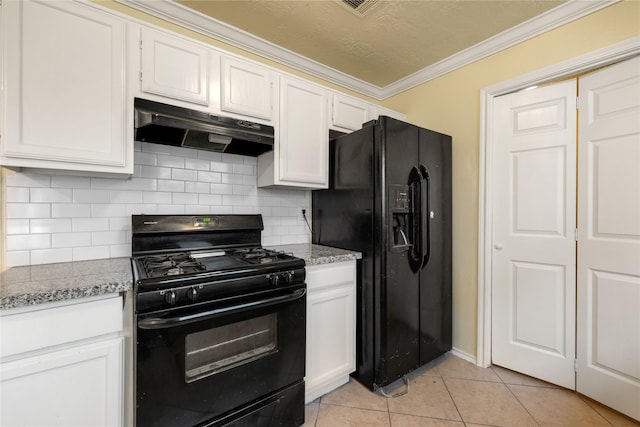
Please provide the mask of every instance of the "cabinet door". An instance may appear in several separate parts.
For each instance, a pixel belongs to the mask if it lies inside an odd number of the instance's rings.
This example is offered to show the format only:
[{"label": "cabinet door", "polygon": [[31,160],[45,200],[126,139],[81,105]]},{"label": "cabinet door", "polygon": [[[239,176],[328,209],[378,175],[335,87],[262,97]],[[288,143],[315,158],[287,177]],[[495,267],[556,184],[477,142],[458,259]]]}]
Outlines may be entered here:
[{"label": "cabinet door", "polygon": [[305,401],[309,402],[347,382],[350,374],[355,370],[355,295],[356,285],[355,260],[319,266],[311,266],[307,268],[308,295],[307,300],[307,350],[305,386],[306,386]]},{"label": "cabinet door", "polygon": [[332,118],[331,125],[339,130],[349,130],[353,131],[361,128],[362,124],[370,120],[370,105],[364,101],[341,94],[334,93],[332,96]]},{"label": "cabinet door", "polygon": [[269,69],[228,57],[221,57],[221,110],[268,120],[272,120],[273,98],[273,74]]},{"label": "cabinet door", "polygon": [[123,338],[114,338],[109,340],[85,345],[32,357],[0,365],[0,393],[2,397],[0,404],[0,425],[14,426],[120,426],[123,422],[122,400],[123,396],[122,376]]},{"label": "cabinet door", "polygon": [[327,392],[322,388],[329,385],[331,390],[333,382],[342,378],[348,379],[348,374],[354,370],[354,353],[353,348],[355,341],[353,322],[353,315],[354,291],[353,286],[348,285],[332,289],[318,292],[309,292],[307,300],[307,316],[308,332],[307,349],[308,361],[306,371],[306,386],[310,393],[316,393],[307,397],[307,401],[315,399],[318,393],[323,394]]},{"label": "cabinet door", "polygon": [[277,155],[279,162],[279,176],[281,183],[286,184],[287,182],[317,188],[328,188],[328,134],[326,114],[326,105],[327,93],[324,88],[304,81],[282,76],[280,87],[280,135]]},{"label": "cabinet door", "polygon": [[125,86],[125,52],[126,28],[124,22],[89,5],[68,1],[42,2],[25,0],[4,2],[2,26],[5,60],[5,120],[1,151],[3,165],[61,169],[132,173],[133,143],[128,144],[126,121]]},{"label": "cabinet door", "polygon": [[141,91],[164,96],[175,99],[208,106],[208,50],[201,46],[170,35],[144,28],[141,34],[141,65],[142,69],[141,78]]}]

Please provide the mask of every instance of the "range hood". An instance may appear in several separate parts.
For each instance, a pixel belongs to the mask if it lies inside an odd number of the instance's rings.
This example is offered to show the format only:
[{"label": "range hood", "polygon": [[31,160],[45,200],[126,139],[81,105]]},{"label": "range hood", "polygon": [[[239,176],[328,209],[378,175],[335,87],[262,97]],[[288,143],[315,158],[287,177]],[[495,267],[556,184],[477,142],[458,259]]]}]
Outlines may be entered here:
[{"label": "range hood", "polygon": [[134,118],[135,134],[136,141],[191,148],[219,152],[252,156],[256,156],[273,149],[274,139],[274,127],[244,120],[212,115],[207,113],[138,98],[134,99],[135,114]]}]

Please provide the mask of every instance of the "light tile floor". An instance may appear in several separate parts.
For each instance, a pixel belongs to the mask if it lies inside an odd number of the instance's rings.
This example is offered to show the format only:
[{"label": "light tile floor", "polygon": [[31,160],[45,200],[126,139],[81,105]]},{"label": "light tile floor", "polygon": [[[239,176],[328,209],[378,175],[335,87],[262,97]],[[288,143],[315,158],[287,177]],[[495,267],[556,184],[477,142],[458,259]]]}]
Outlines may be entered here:
[{"label": "light tile floor", "polygon": [[[395,398],[387,398],[378,393],[373,393],[354,380],[307,405],[305,427],[391,426],[400,427],[529,426],[564,426],[568,427],[599,426],[640,426],[637,422],[575,392],[496,366],[485,369],[452,355],[448,354],[426,365],[410,375],[410,389],[408,394]],[[393,384],[384,390],[390,394],[400,391],[404,384]]]}]

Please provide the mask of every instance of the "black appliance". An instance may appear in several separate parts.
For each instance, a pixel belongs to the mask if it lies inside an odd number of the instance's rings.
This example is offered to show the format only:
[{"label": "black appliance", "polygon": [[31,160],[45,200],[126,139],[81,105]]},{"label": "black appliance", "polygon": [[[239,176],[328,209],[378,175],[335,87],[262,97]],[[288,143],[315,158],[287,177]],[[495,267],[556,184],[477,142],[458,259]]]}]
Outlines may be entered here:
[{"label": "black appliance", "polygon": [[143,99],[134,98],[134,117],[135,137],[137,141],[235,154],[251,156],[257,156],[265,152],[273,150],[274,138],[274,127],[245,120],[213,115],[208,113]]},{"label": "black appliance", "polygon": [[306,312],[305,261],[288,254],[260,247],[263,224],[261,215],[132,215],[132,262],[134,274],[135,366],[136,425],[140,427],[241,426],[267,426],[298,427],[304,423],[304,395]]},{"label": "black appliance", "polygon": [[451,317],[452,292],[451,287],[451,137],[381,115],[378,120],[367,123],[362,129],[330,141],[330,189],[312,191],[313,243],[363,252],[358,271],[357,311],[357,368],[353,376],[363,384],[373,390],[384,387],[419,367],[451,349],[452,332]]}]

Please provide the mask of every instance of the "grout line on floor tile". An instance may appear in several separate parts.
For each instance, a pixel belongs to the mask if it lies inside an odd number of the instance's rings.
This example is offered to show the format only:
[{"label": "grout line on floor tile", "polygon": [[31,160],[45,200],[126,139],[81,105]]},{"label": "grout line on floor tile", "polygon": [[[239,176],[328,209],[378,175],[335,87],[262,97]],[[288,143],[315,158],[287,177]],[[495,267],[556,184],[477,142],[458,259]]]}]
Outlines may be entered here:
[{"label": "grout line on floor tile", "polygon": [[454,398],[449,389],[444,377],[442,377],[442,382],[457,412],[460,419],[464,424],[466,427],[467,423],[462,415]]},{"label": "grout line on floor tile", "polygon": [[585,403],[602,418],[606,421],[609,425],[614,426],[614,424],[598,410],[598,408],[587,398],[583,395],[575,391],[574,393]]},{"label": "grout line on floor tile", "polygon": [[[540,426],[541,424],[540,423],[524,404],[515,394],[511,388],[510,385],[505,383],[505,385],[507,389],[516,400],[522,407],[525,411],[533,419],[536,424],[536,425]],[[527,387],[529,386],[523,385],[516,385],[519,386]]]},{"label": "grout line on floor tile", "polygon": [[365,408],[357,406],[352,406],[333,403],[324,403],[320,402],[320,407],[325,406],[332,406],[339,407],[356,409],[368,411],[386,413],[384,412],[389,413],[388,406],[387,404],[387,410],[381,410],[369,408]]}]

